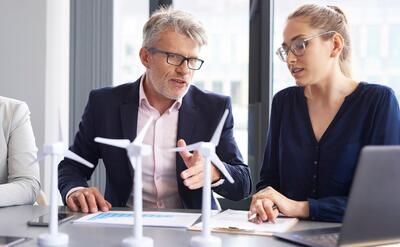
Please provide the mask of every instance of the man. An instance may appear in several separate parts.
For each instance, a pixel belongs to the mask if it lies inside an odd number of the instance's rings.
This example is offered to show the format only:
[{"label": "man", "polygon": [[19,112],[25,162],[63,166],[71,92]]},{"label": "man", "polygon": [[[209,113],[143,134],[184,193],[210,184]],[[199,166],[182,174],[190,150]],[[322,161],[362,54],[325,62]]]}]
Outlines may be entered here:
[{"label": "man", "polygon": [[[189,144],[200,141],[209,141],[225,109],[230,109],[216,152],[235,181],[234,185],[224,180],[223,175],[212,165],[212,185],[215,192],[229,199],[239,200],[248,196],[251,191],[251,183],[249,169],[244,163],[233,136],[233,119],[231,111],[231,102],[229,97],[204,92],[190,84],[195,70],[199,70],[203,62],[199,57],[200,49],[207,41],[205,31],[200,22],[196,21],[192,15],[182,11],[162,8],[153,14],[144,26],[143,33],[143,46],[140,51],[140,59],[146,70],[143,76],[135,82],[126,84],[113,88],[105,88],[91,91],[90,96],[71,150],[95,165],[101,157],[105,164],[107,180],[104,198],[97,188],[88,186],[86,182],[91,176],[93,170],[65,158],[59,165],[59,189],[64,201],[72,211],[93,212],[109,210],[113,206],[123,206],[132,205],[132,188],[134,171],[129,162],[125,150],[93,142],[95,137],[133,140],[151,116],[155,119],[145,136],[144,143],[153,147],[152,156],[143,157],[143,207],[154,208],[201,208],[204,164],[204,159],[196,152],[182,152],[178,154],[166,151],[167,148]],[[212,207],[217,208],[216,200],[212,197]]]}]

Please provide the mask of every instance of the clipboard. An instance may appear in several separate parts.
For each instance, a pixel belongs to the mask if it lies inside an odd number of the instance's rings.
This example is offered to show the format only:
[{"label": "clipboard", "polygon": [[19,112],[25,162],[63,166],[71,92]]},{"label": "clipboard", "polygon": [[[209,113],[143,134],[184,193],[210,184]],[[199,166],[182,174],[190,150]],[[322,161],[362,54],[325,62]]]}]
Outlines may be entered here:
[{"label": "clipboard", "polygon": [[[233,234],[254,235],[261,236],[271,236],[275,233],[279,233],[284,232],[288,230],[292,227],[298,222],[298,218],[282,217],[278,217],[275,224],[266,222],[262,224],[257,224],[249,222],[247,218],[248,211],[234,210],[228,209],[223,212],[213,216],[210,219],[210,227],[212,232],[224,233]],[[188,228],[188,230],[197,231],[202,231],[202,224],[201,222]]]}]

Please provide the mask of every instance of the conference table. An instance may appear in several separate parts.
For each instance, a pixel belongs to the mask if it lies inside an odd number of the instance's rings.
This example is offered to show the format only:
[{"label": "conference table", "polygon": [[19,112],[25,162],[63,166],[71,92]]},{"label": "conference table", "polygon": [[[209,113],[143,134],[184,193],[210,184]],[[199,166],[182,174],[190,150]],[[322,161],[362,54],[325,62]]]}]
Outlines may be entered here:
[{"label": "conference table", "polygon": [[[122,239],[132,235],[132,227],[113,226],[96,224],[74,224],[70,221],[60,224],[59,231],[69,235],[69,247],[81,246],[94,246],[98,247],[105,246],[120,246]],[[48,227],[42,227],[28,226],[27,221],[33,218],[49,213],[49,207],[45,206],[24,205],[18,206],[0,208],[0,235],[21,236],[32,238],[30,240],[22,243],[17,246],[37,246],[36,239],[41,233],[48,232]],[[179,228],[155,227],[144,227],[144,235],[153,238],[155,247],[178,247],[189,246],[191,237],[202,233]],[[261,236],[241,235],[221,233],[211,233],[222,239],[222,246],[236,247],[257,246],[293,246],[291,243],[280,240],[270,236]],[[338,226],[339,224],[332,223],[305,221],[301,220],[290,231]],[[175,212],[201,212],[197,210],[174,210]],[[65,207],[59,207],[59,212],[66,212],[69,210]],[[113,208],[113,210],[129,210],[129,208]],[[77,212],[75,218],[85,215]]]}]

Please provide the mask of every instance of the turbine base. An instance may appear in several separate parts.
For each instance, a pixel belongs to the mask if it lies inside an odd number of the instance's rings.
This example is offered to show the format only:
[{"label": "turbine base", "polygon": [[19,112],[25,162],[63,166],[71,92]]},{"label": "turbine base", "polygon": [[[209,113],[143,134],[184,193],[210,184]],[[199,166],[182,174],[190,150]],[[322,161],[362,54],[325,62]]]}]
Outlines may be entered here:
[{"label": "turbine base", "polygon": [[67,234],[61,233],[52,234],[48,233],[40,234],[37,240],[38,245],[41,246],[47,247],[48,246],[67,246],[69,241],[69,237]]},{"label": "turbine base", "polygon": [[190,245],[192,247],[220,247],[222,246],[221,239],[217,237],[211,235],[207,237],[201,236],[195,236],[191,238]]},{"label": "turbine base", "polygon": [[153,247],[154,245],[153,240],[152,238],[144,237],[137,238],[133,237],[129,237],[124,239],[123,240],[121,246],[124,247]]}]

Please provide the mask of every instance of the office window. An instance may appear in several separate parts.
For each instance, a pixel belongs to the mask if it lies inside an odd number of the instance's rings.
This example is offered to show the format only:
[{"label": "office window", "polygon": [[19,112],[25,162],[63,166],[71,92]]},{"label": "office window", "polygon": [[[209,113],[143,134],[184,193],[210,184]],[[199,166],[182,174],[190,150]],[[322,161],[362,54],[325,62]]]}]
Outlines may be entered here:
[{"label": "office window", "polygon": [[197,86],[199,88],[203,90],[205,90],[205,86],[203,81],[196,81],[192,83]]},{"label": "office window", "polygon": [[[324,0],[314,1],[314,2],[325,5],[337,5],[344,11],[349,21],[352,41],[352,66],[355,79],[360,80],[387,85],[393,88],[399,96],[400,88],[396,85],[400,82],[394,78],[399,78],[400,74],[398,67],[398,59],[400,56],[400,20],[397,9],[400,10],[400,2],[387,0],[383,1],[379,0],[357,1]],[[300,5],[309,2],[304,0],[290,0],[285,1],[275,1],[274,18],[274,35],[273,46],[275,51],[282,42],[282,33],[287,15]],[[296,85],[288,70],[285,63],[282,63],[274,54],[273,91],[274,94],[286,87]],[[360,5],[362,5],[362,11],[360,11]]]},{"label": "office window", "polygon": [[[248,117],[248,67],[249,45],[249,0],[223,0],[213,1],[193,0],[189,1],[185,0],[174,0],[173,5],[175,8],[189,11],[202,21],[207,31],[209,39],[209,44],[203,48],[202,57],[206,61],[200,71],[196,72],[194,81],[205,81],[205,86],[210,85],[209,90],[231,96],[233,103],[233,113],[235,122],[234,133],[237,142],[244,159],[247,163],[248,149],[248,131],[247,127]],[[239,82],[241,84],[232,86],[241,90],[233,89],[229,82]]]},{"label": "office window", "polygon": [[394,24],[390,25],[389,30],[390,38],[388,44],[389,42],[388,49],[388,57],[391,65],[394,67],[394,65],[397,65],[400,58],[400,23],[396,24]]},{"label": "office window", "polygon": [[114,0],[114,22],[113,29],[114,27],[113,70],[113,84],[117,85],[128,82],[132,82],[138,79],[145,70],[139,59],[139,52],[142,42],[142,30],[144,23],[148,20],[149,14],[149,5],[148,1]]},{"label": "office window", "polygon": [[233,104],[236,104],[240,102],[241,98],[241,93],[240,89],[241,83],[240,81],[232,81],[230,87],[230,96],[231,94]]},{"label": "office window", "polygon": [[382,37],[381,34],[380,25],[376,24],[371,24],[373,25],[369,25],[367,29],[367,55],[368,53],[370,57],[375,58],[379,58],[380,52],[380,41],[378,38],[378,37]]},{"label": "office window", "polygon": [[216,93],[223,93],[224,89],[223,91],[223,82],[221,81],[213,81],[212,84],[212,91]]},{"label": "office window", "polygon": [[395,91],[397,98],[398,99],[400,99],[400,76],[398,75],[396,76],[390,76],[388,80],[390,84],[391,86],[392,84],[391,88]]}]

